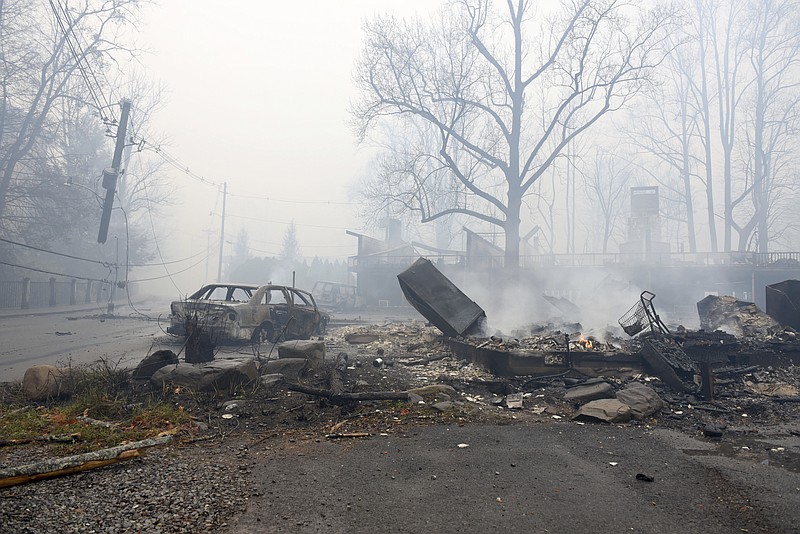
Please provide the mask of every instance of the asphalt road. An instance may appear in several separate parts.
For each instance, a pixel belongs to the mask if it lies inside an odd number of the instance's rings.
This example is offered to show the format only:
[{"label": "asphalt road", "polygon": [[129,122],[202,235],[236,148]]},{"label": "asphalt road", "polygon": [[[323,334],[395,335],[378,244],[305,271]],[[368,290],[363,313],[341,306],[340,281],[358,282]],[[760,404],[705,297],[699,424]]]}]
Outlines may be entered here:
[{"label": "asphalt road", "polygon": [[[798,532],[800,528],[800,475],[780,468],[728,458],[713,452],[716,446],[675,432],[643,428],[559,422],[502,426],[475,425],[418,427],[349,442],[314,439],[252,442],[248,452],[257,488],[245,513],[233,520],[228,532],[557,532],[615,533],[630,532],[667,533]],[[653,481],[636,480],[639,473],[652,477]]]},{"label": "asphalt road", "polygon": [[[90,310],[83,310],[39,316],[40,311],[32,310],[29,316],[0,317],[0,382],[20,380],[27,368],[33,365],[46,364],[58,366],[88,364],[104,359],[115,365],[127,367],[135,366],[154,345],[166,344],[168,348],[175,343],[175,339],[164,334],[155,320],[148,320],[140,316],[127,315],[129,310],[118,309],[115,317],[107,317]],[[156,318],[159,311],[151,310]]]}]

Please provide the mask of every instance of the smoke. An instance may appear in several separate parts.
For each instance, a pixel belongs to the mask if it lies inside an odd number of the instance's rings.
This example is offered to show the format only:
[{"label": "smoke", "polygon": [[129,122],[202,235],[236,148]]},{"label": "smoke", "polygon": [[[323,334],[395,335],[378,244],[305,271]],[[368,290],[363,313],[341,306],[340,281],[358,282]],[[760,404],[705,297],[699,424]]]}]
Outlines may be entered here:
[{"label": "smoke", "polygon": [[[566,274],[550,268],[547,272],[538,272],[533,275],[520,274],[518,280],[511,281],[498,272],[494,276],[462,274],[458,282],[454,281],[465,294],[485,310],[487,317],[485,333],[489,335],[521,337],[530,335],[533,327],[551,324],[556,328],[579,330],[584,334],[601,336],[609,330],[617,334],[622,333],[618,321],[632,306],[638,304],[643,288],[599,270],[581,270],[579,274]],[[559,307],[548,301],[544,296],[554,297]]]}]

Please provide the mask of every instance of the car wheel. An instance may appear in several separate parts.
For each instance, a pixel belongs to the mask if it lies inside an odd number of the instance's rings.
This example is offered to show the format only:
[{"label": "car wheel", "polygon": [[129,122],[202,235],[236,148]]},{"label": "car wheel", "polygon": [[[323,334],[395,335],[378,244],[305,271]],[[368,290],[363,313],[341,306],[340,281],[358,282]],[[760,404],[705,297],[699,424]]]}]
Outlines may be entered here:
[{"label": "car wheel", "polygon": [[255,329],[251,338],[254,344],[261,344],[267,342],[274,342],[275,338],[273,325],[270,323],[263,323]]}]

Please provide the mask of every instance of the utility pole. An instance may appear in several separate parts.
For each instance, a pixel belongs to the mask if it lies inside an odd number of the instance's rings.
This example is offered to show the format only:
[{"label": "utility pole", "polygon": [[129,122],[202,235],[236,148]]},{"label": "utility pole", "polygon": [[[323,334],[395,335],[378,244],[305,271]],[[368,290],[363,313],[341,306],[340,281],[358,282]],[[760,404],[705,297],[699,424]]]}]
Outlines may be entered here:
[{"label": "utility pole", "polygon": [[103,186],[106,190],[106,193],[97,241],[102,244],[106,242],[113,204],[113,200],[116,190],[117,180],[119,175],[124,147],[129,113],[131,105],[130,100],[124,99],[122,103],[121,115],[117,130],[116,139],[116,144],[111,167],[103,170]]},{"label": "utility pole", "polygon": [[219,255],[217,282],[222,282],[221,278],[223,258],[223,253],[225,225],[226,208],[227,186],[227,181],[223,185],[223,193],[222,216],[220,236]]}]

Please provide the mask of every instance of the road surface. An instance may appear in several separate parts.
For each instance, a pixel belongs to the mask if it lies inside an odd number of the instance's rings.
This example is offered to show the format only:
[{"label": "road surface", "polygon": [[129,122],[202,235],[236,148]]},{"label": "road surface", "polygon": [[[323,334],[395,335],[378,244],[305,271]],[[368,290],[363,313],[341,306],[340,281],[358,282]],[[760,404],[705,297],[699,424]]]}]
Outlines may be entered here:
[{"label": "road surface", "polygon": [[[27,368],[33,365],[46,364],[58,366],[88,364],[104,359],[115,365],[133,368],[149,351],[163,348],[180,349],[177,338],[164,334],[156,318],[159,312],[154,310],[144,312],[154,314],[151,321],[141,316],[126,315],[130,311],[122,309],[116,316],[111,317],[85,310],[47,315],[36,315],[41,311],[33,310],[29,316],[0,317],[0,382],[19,381]],[[163,316],[161,326],[165,327]]]},{"label": "road surface", "polygon": [[724,455],[716,444],[667,430],[564,422],[536,424],[404,427],[363,440],[328,441],[320,435],[297,439],[256,440],[239,448],[242,462],[252,468],[255,487],[246,512],[232,520],[226,533],[293,532],[406,533],[410,532],[609,533],[634,532],[726,534],[735,532],[782,533],[799,532],[800,474]]}]

